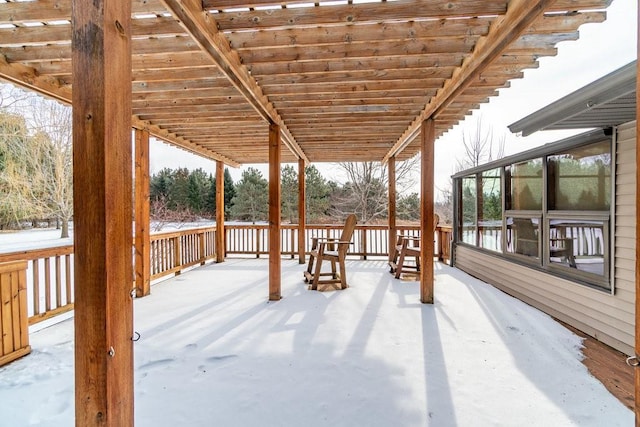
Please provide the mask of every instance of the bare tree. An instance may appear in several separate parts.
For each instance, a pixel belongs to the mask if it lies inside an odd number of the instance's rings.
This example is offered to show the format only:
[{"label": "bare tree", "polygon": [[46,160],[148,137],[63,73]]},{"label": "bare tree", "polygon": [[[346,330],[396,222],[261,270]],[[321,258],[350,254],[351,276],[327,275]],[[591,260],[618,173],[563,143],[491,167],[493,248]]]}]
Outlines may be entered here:
[{"label": "bare tree", "polygon": [[[361,162],[355,163],[350,162],[346,163],[339,163],[339,167],[346,173],[348,181],[335,196],[332,205],[332,214],[343,218],[350,213],[356,213],[360,222],[368,223],[386,217],[388,208],[388,176],[387,167],[378,162]],[[408,188],[412,173],[417,170],[420,157],[416,156],[406,161],[400,162],[396,165],[396,186],[401,189]]]},{"label": "bare tree", "polygon": [[12,109],[23,104],[28,103],[29,98],[34,95],[26,91],[11,84],[5,83],[0,83],[0,107],[4,110]]},{"label": "bare tree", "polygon": [[13,156],[20,159],[20,170],[15,172],[13,185],[19,185],[24,191],[24,204],[29,206],[35,219],[55,218],[61,227],[61,238],[69,237],[69,222],[73,216],[72,173],[72,123],[71,108],[54,101],[44,99],[36,95],[32,95],[27,99],[13,105],[12,109],[18,111],[26,120],[31,130],[28,141],[10,145],[7,149],[13,152]]},{"label": "bare tree", "polygon": [[162,195],[151,201],[150,207],[152,223],[151,226],[153,231],[157,232],[161,230],[170,223],[174,228],[179,229],[186,225],[186,224],[197,220],[198,216],[192,212],[190,208],[186,206],[178,210],[171,209],[166,196]]},{"label": "bare tree", "polygon": [[2,203],[0,203],[0,224],[2,228],[20,228],[21,222],[27,219],[32,218],[35,210],[30,204],[29,189],[25,182],[25,177],[29,176],[30,172],[27,164],[27,160],[21,151],[34,142],[29,135],[25,120],[22,116],[15,114],[8,114],[3,111],[0,115],[0,192]]},{"label": "bare tree", "polygon": [[477,166],[504,157],[504,152],[506,137],[502,134],[498,139],[494,139],[493,127],[489,127],[486,131],[483,128],[483,121],[480,119],[476,121],[475,131],[466,135],[463,131],[462,137],[465,153],[463,159],[457,159],[457,170],[459,171]]}]

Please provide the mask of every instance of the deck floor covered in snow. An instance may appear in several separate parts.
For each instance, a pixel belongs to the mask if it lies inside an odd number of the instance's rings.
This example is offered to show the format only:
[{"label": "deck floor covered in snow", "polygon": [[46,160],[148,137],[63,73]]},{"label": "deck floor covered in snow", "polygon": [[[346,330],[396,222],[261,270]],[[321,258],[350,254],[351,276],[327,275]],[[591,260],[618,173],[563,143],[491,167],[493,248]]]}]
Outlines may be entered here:
[{"label": "deck floor covered in snow", "polygon": [[[632,426],[634,414],[607,391],[582,363],[582,339],[543,313],[455,269],[436,263],[435,305],[420,304],[418,282],[394,279],[383,261],[347,261],[349,289],[343,291],[314,292],[301,280],[304,267],[293,260],[282,260],[282,301],[268,302],[268,261],[263,259],[229,259],[224,263],[206,265],[152,286],[152,295],[135,301],[135,329],[141,336],[135,344],[135,417],[137,426],[432,426]],[[73,319],[68,320],[31,334],[32,354],[0,369],[0,410],[2,421],[14,426],[70,426],[74,424],[73,341]]]}]

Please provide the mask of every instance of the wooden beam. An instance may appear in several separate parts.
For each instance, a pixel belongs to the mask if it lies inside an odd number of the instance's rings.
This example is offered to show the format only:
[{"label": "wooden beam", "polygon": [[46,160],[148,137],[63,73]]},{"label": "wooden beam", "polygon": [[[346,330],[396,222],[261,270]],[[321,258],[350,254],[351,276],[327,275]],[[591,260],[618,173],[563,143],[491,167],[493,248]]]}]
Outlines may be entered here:
[{"label": "wooden beam", "polygon": [[280,167],[280,155],[281,150],[280,131],[279,126],[272,123],[269,127],[269,301],[276,301],[281,299],[281,259],[280,255],[281,247],[281,238],[280,234],[281,224],[281,187],[280,180],[281,176]]},{"label": "wooden beam", "polygon": [[[0,8],[0,23],[5,24],[21,24],[27,22],[41,22],[69,20],[72,15],[72,0],[39,0],[35,2],[11,2],[4,4]],[[158,0],[130,0],[132,13],[149,13],[156,12],[160,14],[166,11]]]},{"label": "wooden beam", "polygon": [[437,68],[448,69],[460,66],[464,55],[459,54],[446,54],[435,56],[416,56],[397,57],[343,58],[339,60],[324,60],[300,62],[281,62],[246,64],[253,76],[272,75],[321,74],[327,74],[350,71],[369,70],[385,71],[391,69],[403,70],[412,69],[424,70]]},{"label": "wooden beam", "polygon": [[237,52],[233,51],[226,36],[219,31],[216,21],[212,14],[203,11],[202,4],[200,0],[162,0],[166,7],[181,23],[186,30],[200,46],[202,50],[208,53],[213,61],[247,100],[264,120],[270,123],[278,124],[286,144],[291,151],[298,157],[308,162],[308,159],[287,128],[280,116],[246,68],[241,62]]},{"label": "wooden beam", "polygon": [[150,186],[149,163],[149,132],[145,130],[135,129],[135,247],[135,267],[136,289],[136,297],[143,297],[150,294]]},{"label": "wooden beam", "polygon": [[385,42],[371,42],[364,44],[343,44],[331,45],[329,50],[327,46],[295,47],[276,49],[255,49],[238,51],[246,63],[301,61],[314,61],[341,60],[345,58],[363,58],[367,59],[373,56],[394,58],[413,55],[427,55],[431,56],[442,55],[469,54],[473,49],[476,43],[477,37],[445,39],[430,38],[432,39],[389,43]]},{"label": "wooden beam", "polygon": [[131,252],[133,244],[132,229],[132,155],[131,132],[131,44],[130,33],[131,3],[117,0],[73,0],[73,70],[76,80],[73,95],[73,153],[75,277],[83,279],[75,286],[75,413],[77,426],[102,426],[125,427],[134,425],[133,360],[133,305],[131,296],[133,272]]},{"label": "wooden beam", "polygon": [[298,248],[299,264],[306,264],[306,250],[305,252],[306,242],[305,232],[306,226],[306,185],[305,164],[303,160],[299,158],[298,165],[298,182],[299,186],[298,193],[298,211],[299,215],[298,234]]},{"label": "wooden beam", "polygon": [[307,29],[291,29],[281,30],[236,32],[227,34],[234,49],[272,48],[290,48],[296,46],[323,46],[341,44],[347,41],[351,44],[383,41],[387,43],[400,41],[404,42],[435,37],[439,38],[456,37],[471,37],[485,35],[493,18],[483,17],[474,19],[432,20],[383,23],[377,23],[369,25],[350,25],[332,28],[328,31],[318,31]]},{"label": "wooden beam", "polygon": [[176,146],[194,154],[210,159],[218,161],[222,161],[226,164],[235,167],[239,167],[240,163],[228,157],[204,148],[189,141],[173,134],[167,130],[159,128],[158,126],[150,123],[149,121],[143,120],[138,117],[134,116],[132,120],[134,127],[147,130],[154,136],[162,140],[164,140]]},{"label": "wooden beam", "polygon": [[555,0],[511,0],[506,14],[497,18],[491,26],[488,36],[480,38],[472,54],[466,58],[462,65],[450,80],[446,82],[443,88],[427,105],[384,157],[385,163],[391,157],[403,150],[411,141],[425,119],[437,119],[438,114],[473,82],[475,78],[518,38],[534,22],[535,22]]},{"label": "wooden beam", "polygon": [[435,132],[435,122],[432,118],[423,122],[420,129],[421,157],[421,225],[420,240],[421,254],[420,289],[421,303],[433,304],[434,300],[434,226],[433,222],[434,214],[433,208],[434,198],[434,154]]},{"label": "wooden beam", "polygon": [[[349,24],[369,24],[386,23],[401,20],[413,20],[455,18],[463,18],[471,16],[487,16],[505,14],[506,2],[502,1],[492,1],[460,0],[453,2],[446,2],[427,0],[414,0],[398,2],[378,2],[361,4],[341,5],[336,5],[328,7],[309,7],[291,8],[275,10],[260,10],[229,12],[218,14],[216,19],[220,28],[224,31],[231,31],[273,29],[304,28],[314,32],[315,27],[328,26],[341,26]],[[207,10],[207,3],[215,4],[216,0],[205,0],[205,6]],[[325,31],[320,27],[317,31]]]},{"label": "wooden beam", "polygon": [[68,104],[71,100],[71,87],[61,83],[58,79],[47,76],[42,76],[33,68],[24,64],[9,63],[4,56],[0,53],[0,76],[10,82],[25,88],[42,94],[48,97]]},{"label": "wooden beam", "polygon": [[224,212],[225,208],[224,195],[224,165],[222,161],[217,161],[216,164],[216,262],[219,263],[224,262],[226,253],[225,238],[226,231],[225,233],[224,221],[225,217]]},{"label": "wooden beam", "polygon": [[[229,0],[203,0],[203,5],[205,9],[211,9],[224,10],[222,9],[254,8],[267,5],[273,5],[276,3],[272,0],[249,0],[245,1]],[[554,6],[552,11],[560,11],[582,9],[604,9],[612,0],[593,0],[581,2],[580,6],[576,8],[575,0],[558,0]],[[287,5],[298,4],[309,4],[309,0],[292,0],[286,2]],[[421,2],[414,2],[413,6],[417,8],[421,6]],[[350,23],[352,20],[348,20]]]},{"label": "wooden beam", "polygon": [[392,157],[387,164],[388,172],[388,222],[389,232],[388,243],[389,261],[392,261],[397,238],[396,215],[396,199],[397,195],[396,186],[396,164],[395,157]]}]

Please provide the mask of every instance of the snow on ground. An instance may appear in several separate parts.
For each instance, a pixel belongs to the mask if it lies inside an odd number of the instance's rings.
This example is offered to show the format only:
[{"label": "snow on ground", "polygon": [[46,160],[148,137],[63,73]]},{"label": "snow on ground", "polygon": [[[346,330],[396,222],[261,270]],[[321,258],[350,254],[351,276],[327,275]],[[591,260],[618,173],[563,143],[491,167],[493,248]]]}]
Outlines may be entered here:
[{"label": "snow on ground", "polygon": [[[69,231],[70,237],[61,239],[61,230],[53,228],[38,228],[10,231],[0,231],[0,253],[6,253],[15,251],[39,249],[73,244],[73,225],[71,222]],[[184,223],[166,223],[159,225],[152,222],[151,226],[152,234],[181,230],[215,226],[215,222],[204,220],[196,222]],[[236,224],[233,222],[227,222],[227,224]]]},{"label": "snow on ground", "polygon": [[34,228],[34,229],[11,231],[0,231],[0,253],[5,253],[22,250],[29,250],[68,245],[73,244],[72,230],[70,230],[71,237],[63,239],[60,238],[61,234],[61,230],[53,228]]},{"label": "snow on ground", "polygon": [[[581,362],[581,339],[543,313],[455,269],[437,263],[436,304],[420,305],[418,283],[393,279],[383,261],[349,261],[349,290],[323,293],[309,291],[301,280],[303,267],[295,261],[283,260],[283,300],[268,303],[268,265],[265,259],[230,259],[222,264],[209,264],[153,286],[152,295],[135,301],[135,329],[142,337],[135,345],[135,426],[503,426],[633,426],[633,414],[591,376]],[[74,424],[73,367],[73,321],[68,320],[31,335],[33,354],[0,369],[0,422],[8,426],[70,426]]]}]

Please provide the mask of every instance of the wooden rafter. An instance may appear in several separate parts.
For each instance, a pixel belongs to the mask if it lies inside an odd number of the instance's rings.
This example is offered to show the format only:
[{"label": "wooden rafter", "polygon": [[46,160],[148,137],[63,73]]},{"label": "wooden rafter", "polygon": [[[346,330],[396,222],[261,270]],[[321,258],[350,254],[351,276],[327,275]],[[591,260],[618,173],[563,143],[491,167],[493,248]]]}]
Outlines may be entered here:
[{"label": "wooden rafter", "polygon": [[163,140],[173,144],[185,150],[197,155],[203,156],[210,159],[219,160],[232,167],[239,167],[241,164],[236,161],[209,150],[207,150],[185,139],[175,135],[148,122],[134,117],[132,125],[134,128],[147,130],[153,135]]},{"label": "wooden rafter", "polygon": [[500,55],[534,22],[539,18],[554,0],[511,0],[506,14],[500,17],[492,24],[489,34],[479,41],[472,55],[468,57],[450,80],[444,85],[442,90],[436,95],[412,123],[385,156],[382,161],[386,162],[391,156],[397,156],[417,135],[424,120],[431,118],[437,120],[440,113],[462,92],[471,84],[473,80]]},{"label": "wooden rafter", "polygon": [[283,137],[284,142],[295,155],[307,161],[307,157],[287,128],[278,113],[262,92],[255,80],[241,63],[237,53],[232,50],[226,37],[218,31],[217,24],[211,15],[203,11],[201,2],[193,0],[162,0],[168,9],[180,20],[181,24],[205,52],[209,54],[214,62],[255,109],[261,117],[269,123],[277,124]]},{"label": "wooden rafter", "polygon": [[[216,0],[170,0],[181,15],[175,17],[161,0],[132,0],[132,123],[150,130],[151,134],[211,159],[225,161],[233,165],[268,162],[268,151],[265,146],[267,123],[277,121],[283,132],[282,162],[295,162],[297,157],[287,148],[294,140],[310,161],[381,160],[426,108],[431,108],[463,74],[509,10],[510,15],[517,4],[506,0],[448,2],[425,0],[331,4],[325,3]],[[74,79],[71,60],[71,0],[34,0],[27,2],[0,3],[0,73],[5,78],[69,103]],[[436,138],[457,123],[527,69],[537,67],[540,56],[555,55],[558,42],[576,39],[580,24],[603,21],[605,14],[602,10],[611,0],[559,0],[545,7],[544,13],[530,23],[460,91],[437,113]],[[398,162],[417,154],[420,144],[410,142],[405,149],[398,153]]]}]

